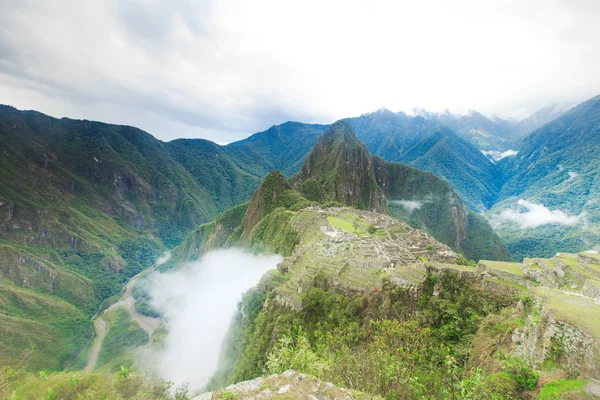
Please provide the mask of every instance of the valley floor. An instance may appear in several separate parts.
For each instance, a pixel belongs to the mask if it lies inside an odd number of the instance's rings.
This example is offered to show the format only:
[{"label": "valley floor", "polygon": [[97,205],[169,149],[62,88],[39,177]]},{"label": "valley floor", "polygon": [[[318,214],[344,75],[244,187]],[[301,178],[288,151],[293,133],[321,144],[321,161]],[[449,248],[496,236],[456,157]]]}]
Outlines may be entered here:
[{"label": "valley floor", "polygon": [[155,330],[160,326],[161,322],[160,318],[149,317],[141,314],[135,309],[135,299],[133,298],[132,291],[136,281],[154,270],[156,265],[134,276],[125,286],[125,291],[120,299],[105,310],[94,320],[94,327],[96,335],[91,349],[88,355],[87,363],[84,372],[91,372],[96,366],[104,341],[104,339],[109,329],[109,325],[103,316],[108,313],[119,308],[125,309],[129,314],[132,320],[138,323],[141,328],[151,337]]}]

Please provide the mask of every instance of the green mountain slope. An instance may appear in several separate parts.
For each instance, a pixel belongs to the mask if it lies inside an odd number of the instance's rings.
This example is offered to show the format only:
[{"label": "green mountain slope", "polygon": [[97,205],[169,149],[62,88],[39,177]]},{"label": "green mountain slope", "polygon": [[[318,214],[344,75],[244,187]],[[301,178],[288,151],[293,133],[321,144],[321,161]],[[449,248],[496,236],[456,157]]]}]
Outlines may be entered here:
[{"label": "green mountain slope", "polygon": [[400,162],[427,171],[447,180],[455,189],[467,205],[474,210],[481,211],[488,209],[494,203],[501,184],[501,176],[491,162],[478,150],[470,144],[456,135],[452,130],[436,121],[426,119],[420,116],[412,117],[402,113],[393,113],[387,110],[380,111],[347,120],[351,125],[358,138],[363,141],[371,153],[382,156],[387,161]]},{"label": "green mountain slope", "polygon": [[[59,315],[41,320],[32,312],[16,315],[16,308],[3,304],[2,316],[11,322],[0,326],[1,343],[9,343],[7,338],[18,337],[20,331],[29,338],[11,344],[11,351],[26,355],[30,345],[38,349],[54,349],[42,359],[24,357],[22,364],[30,368],[60,369],[77,362],[76,357],[91,336],[90,319],[104,300],[118,293],[127,279],[153,263],[164,247],[176,245],[188,230],[217,215],[217,208],[211,196],[166,150],[161,142],[135,128],[66,119],[55,119],[36,112],[25,112],[2,106],[0,113],[0,279],[13,301],[26,302],[29,295],[34,292],[41,302],[52,304],[63,301],[75,307],[79,311],[69,318],[77,324],[70,328],[66,320]],[[6,362],[16,362],[14,356]]]},{"label": "green mountain slope", "polygon": [[[518,155],[504,160],[499,164],[507,180],[500,193],[500,201],[488,214],[498,221],[498,231],[513,253],[517,257],[534,253],[548,257],[554,255],[557,250],[576,252],[592,248],[600,243],[600,131],[600,96],[597,96],[572,109],[559,118],[547,124],[524,139],[521,143]],[[530,228],[522,228],[516,223],[502,220],[502,212],[509,210],[523,211],[518,203],[521,199],[548,207],[549,211],[566,213],[570,220],[566,220],[569,224],[549,223]]]},{"label": "green mountain slope", "polygon": [[288,122],[257,133],[243,140],[224,146],[220,146],[210,141],[199,139],[180,139],[165,143],[165,147],[178,162],[210,193],[219,212],[249,200],[264,176],[273,170],[280,170],[286,175],[291,175],[299,169],[308,153],[327,126],[306,124],[294,122]]},{"label": "green mountain slope", "polygon": [[289,176],[297,172],[300,168],[309,152],[323,132],[327,129],[329,125],[307,124],[296,122],[287,122],[280,125],[274,126],[263,132],[257,133],[243,140],[232,143],[224,147],[225,151],[237,160],[244,169],[261,178],[274,170],[280,170],[284,175]]}]

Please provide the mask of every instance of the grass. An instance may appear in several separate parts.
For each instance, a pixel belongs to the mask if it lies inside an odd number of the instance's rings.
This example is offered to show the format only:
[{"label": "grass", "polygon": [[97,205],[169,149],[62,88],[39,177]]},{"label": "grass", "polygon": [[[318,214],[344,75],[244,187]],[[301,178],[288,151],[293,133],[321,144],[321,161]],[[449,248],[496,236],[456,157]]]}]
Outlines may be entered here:
[{"label": "grass", "polygon": [[481,260],[480,263],[490,268],[500,270],[514,274],[520,276],[525,276],[521,268],[521,263],[507,262],[493,261],[485,260]]},{"label": "grass", "polygon": [[545,385],[539,393],[538,400],[558,400],[562,398],[562,395],[567,393],[572,394],[583,394],[583,388],[587,383],[587,381],[583,379],[574,379],[568,380],[560,379],[549,383]]},{"label": "grass", "polygon": [[530,289],[545,299],[545,306],[555,318],[573,325],[584,332],[592,336],[597,340],[600,339],[600,307],[597,306],[593,299],[585,297],[565,294],[558,290],[538,287]]},{"label": "grass", "polygon": [[599,261],[600,261],[600,254],[585,252],[584,252],[580,255],[587,257],[595,259]]},{"label": "grass", "polygon": [[117,374],[103,373],[59,372],[55,373],[45,372],[40,373],[6,368],[0,368],[0,398],[5,399],[112,399],[116,400],[127,399],[173,399],[178,397],[169,393],[170,385],[160,380],[151,380],[138,373],[121,373]]},{"label": "grass", "polygon": [[527,292],[527,287],[503,280],[498,278],[494,278],[486,276],[484,279],[487,281],[500,284],[505,285],[523,292]]},{"label": "grass", "polygon": [[341,229],[347,232],[356,234],[363,237],[387,238],[387,235],[383,229],[375,229],[372,234],[369,231],[370,225],[361,217],[345,211],[338,216],[328,216],[327,218],[330,225],[336,228]]},{"label": "grass", "polygon": [[40,369],[59,370],[70,365],[85,346],[91,335],[92,328],[88,318],[77,308],[61,298],[14,285],[6,279],[0,281],[0,365],[20,365],[29,369]]}]

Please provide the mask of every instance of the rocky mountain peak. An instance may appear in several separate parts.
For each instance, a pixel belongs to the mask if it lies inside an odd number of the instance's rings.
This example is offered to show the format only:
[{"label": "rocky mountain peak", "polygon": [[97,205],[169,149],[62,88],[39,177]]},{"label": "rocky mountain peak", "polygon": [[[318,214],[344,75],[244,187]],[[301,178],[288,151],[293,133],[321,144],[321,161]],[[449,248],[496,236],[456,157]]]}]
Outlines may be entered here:
[{"label": "rocky mountain peak", "polygon": [[303,192],[301,185],[309,180],[312,182],[316,181],[324,193],[326,198],[363,209],[384,212],[386,208],[384,195],[382,190],[377,184],[371,155],[365,146],[356,136],[348,121],[337,121],[321,137],[307,158],[300,172],[294,181],[294,186]]}]

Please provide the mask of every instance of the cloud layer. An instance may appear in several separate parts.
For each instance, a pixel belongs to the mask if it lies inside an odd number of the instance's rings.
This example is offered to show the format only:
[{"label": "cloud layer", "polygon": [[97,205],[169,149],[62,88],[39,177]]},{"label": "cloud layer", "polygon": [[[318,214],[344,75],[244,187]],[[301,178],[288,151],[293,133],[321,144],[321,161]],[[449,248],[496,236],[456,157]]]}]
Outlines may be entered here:
[{"label": "cloud layer", "polygon": [[223,0],[110,0],[84,1],[4,0],[0,17],[0,102],[61,116],[94,119],[139,126],[160,138],[203,137],[218,141],[231,141],[289,119],[310,122],[328,122],[385,107],[395,111],[423,107],[433,111],[478,109],[483,112],[522,116],[549,102],[578,102],[600,92],[600,50],[598,44],[600,2],[593,0],[569,1],[565,0],[499,1],[464,0],[384,1],[365,2],[308,0],[300,2]]},{"label": "cloud layer", "polygon": [[164,347],[149,354],[144,360],[145,366],[159,376],[178,385],[187,382],[194,388],[201,388],[216,370],[222,343],[243,293],[255,285],[266,271],[274,268],[283,259],[279,256],[256,256],[237,249],[209,252],[200,261],[189,264],[175,271],[162,274],[155,274],[149,278],[149,290],[152,306],[161,311],[167,320],[168,335],[165,340]]},{"label": "cloud layer", "polygon": [[551,224],[556,224],[570,226],[574,226],[584,222],[580,216],[572,216],[560,210],[551,210],[542,204],[536,204],[525,200],[521,199],[517,202],[518,206],[516,210],[505,210],[495,217],[495,223],[514,222],[522,229],[536,228],[540,226]]}]

